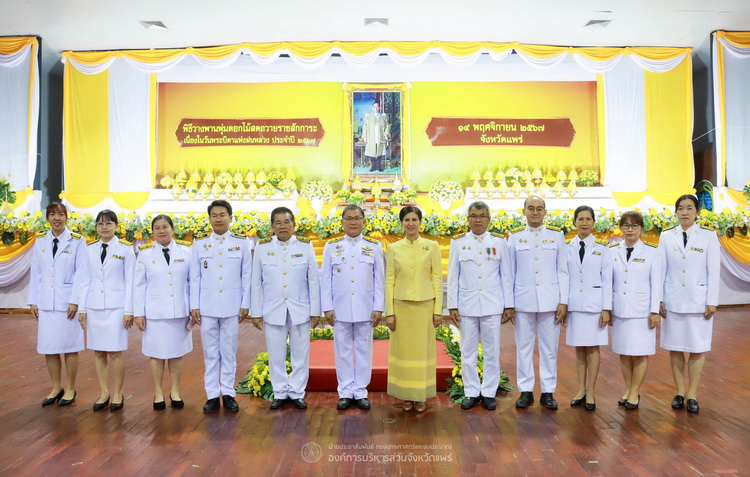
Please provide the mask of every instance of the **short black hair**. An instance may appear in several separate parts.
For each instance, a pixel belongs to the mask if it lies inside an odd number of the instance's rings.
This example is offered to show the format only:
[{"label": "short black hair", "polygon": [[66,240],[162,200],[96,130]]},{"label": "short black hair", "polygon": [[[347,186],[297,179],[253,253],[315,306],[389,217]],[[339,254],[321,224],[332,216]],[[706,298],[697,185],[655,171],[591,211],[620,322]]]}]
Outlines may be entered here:
[{"label": "short black hair", "polygon": [[95,222],[98,223],[102,219],[107,219],[112,222],[116,225],[118,224],[118,219],[117,214],[113,211],[109,209],[104,209],[99,212],[96,217]]},{"label": "short black hair", "polygon": [[488,205],[483,201],[475,201],[471,203],[470,203],[467,209],[467,216],[469,215],[472,209],[480,210],[484,210],[490,216],[491,212]]},{"label": "short black hair", "polygon": [[48,218],[51,213],[56,212],[60,212],[64,214],[67,220],[68,217],[68,211],[66,206],[60,201],[54,201],[49,203],[46,209],[46,218]]},{"label": "short black hair", "polygon": [[574,223],[580,213],[584,211],[588,211],[591,213],[592,219],[596,220],[596,216],[594,211],[593,208],[587,205],[584,205],[577,207],[574,213],[574,219],[573,221]]},{"label": "short black hair", "polygon": [[342,211],[341,215],[342,219],[348,211],[355,210],[360,214],[363,219],[364,219],[365,215],[364,211],[359,205],[355,204],[348,204]]},{"label": "short black hair", "polygon": [[700,210],[699,201],[695,195],[691,194],[685,194],[680,196],[677,200],[675,204],[675,210],[676,212],[678,208],[680,203],[684,200],[692,200],[695,206],[696,210]]},{"label": "short black hair", "polygon": [[399,213],[399,220],[403,222],[405,216],[409,214],[410,213],[415,213],[421,221],[422,219],[422,212],[420,208],[416,206],[405,206],[407,207],[403,207]]},{"label": "short black hair", "polygon": [[294,213],[288,208],[286,207],[277,207],[272,210],[271,214],[270,221],[273,224],[276,215],[281,214],[288,214],[291,218],[292,222],[296,224]]},{"label": "short black hair", "polygon": [[627,222],[636,224],[643,228],[644,226],[644,221],[642,216],[639,212],[633,211],[628,211],[623,213],[620,219],[619,223],[619,227],[622,228],[623,224]]},{"label": "short black hair", "polygon": [[224,207],[227,211],[230,216],[234,215],[233,214],[232,207],[231,205],[228,201],[224,200],[215,200],[208,206],[207,210],[209,217],[211,214],[211,212],[213,208],[217,206]]},{"label": "short black hair", "polygon": [[174,229],[172,218],[165,214],[160,214],[158,215],[152,219],[151,226],[152,232],[155,222],[159,220],[164,220],[169,224],[172,229]]}]

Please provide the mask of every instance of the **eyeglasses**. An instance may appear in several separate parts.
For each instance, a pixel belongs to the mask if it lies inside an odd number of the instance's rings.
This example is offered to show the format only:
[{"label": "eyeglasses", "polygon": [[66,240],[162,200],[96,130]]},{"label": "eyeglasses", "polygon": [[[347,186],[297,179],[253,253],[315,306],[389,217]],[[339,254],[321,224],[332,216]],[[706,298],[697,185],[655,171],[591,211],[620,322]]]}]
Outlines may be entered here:
[{"label": "eyeglasses", "polygon": [[481,219],[489,219],[490,217],[489,215],[483,214],[478,215],[472,214],[471,214],[467,217],[472,220]]},{"label": "eyeglasses", "polygon": [[623,229],[629,230],[633,230],[639,228],[640,226],[639,224],[625,223],[627,224],[622,224],[620,228]]},{"label": "eyeglasses", "polygon": [[364,220],[363,217],[357,216],[346,216],[348,217],[343,217],[343,219],[341,220],[348,222],[356,221],[356,222]]}]

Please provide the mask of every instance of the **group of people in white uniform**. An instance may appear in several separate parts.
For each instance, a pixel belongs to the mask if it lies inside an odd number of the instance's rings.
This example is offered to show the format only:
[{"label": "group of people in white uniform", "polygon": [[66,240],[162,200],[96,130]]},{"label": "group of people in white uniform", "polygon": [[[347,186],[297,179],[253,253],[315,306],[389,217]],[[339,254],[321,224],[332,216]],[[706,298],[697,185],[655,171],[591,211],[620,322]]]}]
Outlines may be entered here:
[{"label": "group of people in white uniform", "polygon": [[[153,242],[140,246],[137,257],[131,244],[116,237],[118,217],[107,209],[96,215],[97,240],[91,243],[66,228],[67,210],[60,202],[50,203],[46,210],[50,231],[35,239],[29,300],[32,313],[38,320],[38,352],[44,355],[53,387],[41,405],[69,405],[75,401],[79,351],[93,349],[100,394],[92,409],[117,411],[125,405],[123,353],[128,347],[128,331],[134,325],[143,332],[142,351],[149,359],[154,388],[153,409],[166,409],[163,381],[166,367],[170,372],[169,406],[184,408],[180,387],[184,355],[192,350],[192,328],[199,325],[204,357],[205,412],[240,410],[234,392],[239,323],[246,319],[265,334],[274,396],[269,408],[278,409],[289,403],[299,409],[306,409],[305,392],[309,374],[310,329],[319,325],[321,315],[333,326],[339,410],[371,408],[367,390],[372,372],[372,328],[381,322],[386,305],[384,252],[379,241],[362,235],[365,212],[354,204],[342,211],[343,236],[327,241],[320,268],[310,240],[296,236],[294,212],[281,206],[270,213],[273,236],[260,240],[254,248],[245,236],[229,233],[233,209],[227,201],[215,200],[207,207],[212,233],[190,244],[175,239],[171,217],[159,214],[152,221]],[[669,351],[676,392],[671,407],[698,413],[697,393],[718,302],[719,244],[715,231],[696,225],[699,207],[694,195],[680,196],[675,208],[679,226],[663,231],[658,246],[641,240],[644,224],[639,212],[625,212],[619,222],[624,241],[611,244],[594,238],[595,212],[586,205],[575,210],[574,221],[578,234],[566,241],[562,231],[544,225],[545,203],[541,197],[530,197],[523,203],[527,226],[512,231],[507,238],[488,232],[492,212],[484,202],[473,202],[466,211],[470,230],[451,241],[447,285],[447,306],[451,319],[461,330],[462,375],[465,396],[460,407],[468,411],[479,403],[493,411],[500,377],[500,325],[510,321],[516,328],[518,409],[534,403],[535,374],[533,365],[535,342],[538,338],[541,405],[556,410],[557,354],[561,326],[567,326],[566,344],[575,347],[578,389],[570,404],[594,411],[601,346],[607,346],[611,324],[613,352],[619,354],[625,390],[618,404],[628,410],[637,409],[650,355],[656,352],[656,327],[661,320],[661,347]],[[476,366],[481,343],[484,367],[481,376]],[[686,353],[689,385],[684,384]],[[386,324],[395,331],[393,315]]]}]

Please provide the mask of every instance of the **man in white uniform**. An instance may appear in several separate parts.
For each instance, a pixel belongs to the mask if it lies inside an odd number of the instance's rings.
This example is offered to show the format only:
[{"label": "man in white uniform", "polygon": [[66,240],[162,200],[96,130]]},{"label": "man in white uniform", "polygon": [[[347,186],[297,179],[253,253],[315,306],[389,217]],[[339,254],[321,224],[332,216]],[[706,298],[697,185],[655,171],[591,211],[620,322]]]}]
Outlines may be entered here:
[{"label": "man in white uniform", "polygon": [[381,112],[380,102],[376,101],[372,105],[372,113],[366,114],[363,120],[362,135],[362,139],[365,144],[365,148],[364,155],[371,160],[371,172],[384,171],[384,166],[383,162],[386,152],[387,144],[390,139],[389,134],[389,127],[386,115]]},{"label": "man in white uniform", "polygon": [[371,405],[366,388],[370,382],[372,366],[372,328],[380,321],[384,307],[384,255],[379,241],[362,235],[364,224],[364,212],[358,205],[350,204],[342,211],[342,222],[345,235],[328,241],[324,248],[321,275],[321,303],[325,318],[334,325],[334,346],[339,399],[337,409],[346,410],[354,403],[360,409],[370,409]]},{"label": "man in white uniform", "polygon": [[[252,285],[251,300],[254,304],[251,319],[254,326],[260,330],[264,327],[268,352],[270,375],[274,393],[270,409],[280,409],[288,399],[299,409],[307,409],[304,397],[309,374],[310,328],[318,325],[320,318],[320,289],[319,270],[313,246],[308,239],[294,236],[295,226],[294,214],[287,207],[276,207],[271,214],[271,224],[274,235],[258,242],[253,261],[253,272],[255,279]],[[292,374],[287,376],[286,361],[287,337],[290,344]]]},{"label": "man in white uniform", "polygon": [[[501,321],[505,310],[513,307],[513,283],[507,242],[502,237],[487,232],[491,217],[489,207],[481,200],[469,205],[467,212],[470,232],[455,237],[451,242],[449,260],[447,302],[451,320],[461,328],[461,348],[464,390],[465,396],[461,405],[464,410],[472,409],[479,401],[481,396],[484,407],[489,410],[496,409],[496,395],[500,377],[499,353],[500,349]],[[483,349],[484,371],[481,386],[476,366],[480,337]]]},{"label": "man in white uniform", "polygon": [[213,231],[210,236],[193,241],[190,262],[190,305],[193,324],[200,324],[205,367],[204,384],[208,399],[202,410],[207,413],[214,412],[220,408],[219,397],[223,397],[224,409],[234,412],[240,410],[235,398],[236,355],[238,344],[238,324],[249,315],[252,257],[249,242],[245,236],[228,233],[232,217],[232,206],[225,200],[215,200],[208,207],[209,220]]},{"label": "man in white uniform", "polygon": [[509,313],[507,319],[515,322],[515,337],[517,348],[517,383],[521,395],[516,402],[516,407],[523,408],[530,406],[534,401],[533,392],[535,381],[533,362],[535,337],[538,333],[541,389],[541,404],[548,409],[557,409],[558,405],[553,396],[557,381],[557,360],[560,326],[567,314],[568,290],[567,248],[564,237],[559,229],[543,226],[546,213],[545,202],[541,197],[531,196],[524,202],[524,214],[527,220],[527,226],[513,230],[509,238],[511,267],[514,277],[514,291],[515,313]]}]

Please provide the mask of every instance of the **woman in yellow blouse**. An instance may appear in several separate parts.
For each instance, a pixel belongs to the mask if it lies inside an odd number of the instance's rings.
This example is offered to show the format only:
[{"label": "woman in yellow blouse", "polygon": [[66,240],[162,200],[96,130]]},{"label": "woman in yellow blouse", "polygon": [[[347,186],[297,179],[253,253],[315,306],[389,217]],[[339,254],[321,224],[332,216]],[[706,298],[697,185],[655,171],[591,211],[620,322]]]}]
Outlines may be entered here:
[{"label": "woman in yellow blouse", "polygon": [[443,281],[440,249],[436,242],[422,238],[419,234],[422,217],[421,209],[409,205],[401,210],[399,215],[406,237],[388,247],[385,280],[386,312],[386,324],[391,331],[387,393],[404,401],[402,410],[422,412],[426,410],[426,399],[436,396],[436,361],[435,328],[442,323],[442,305]]}]

